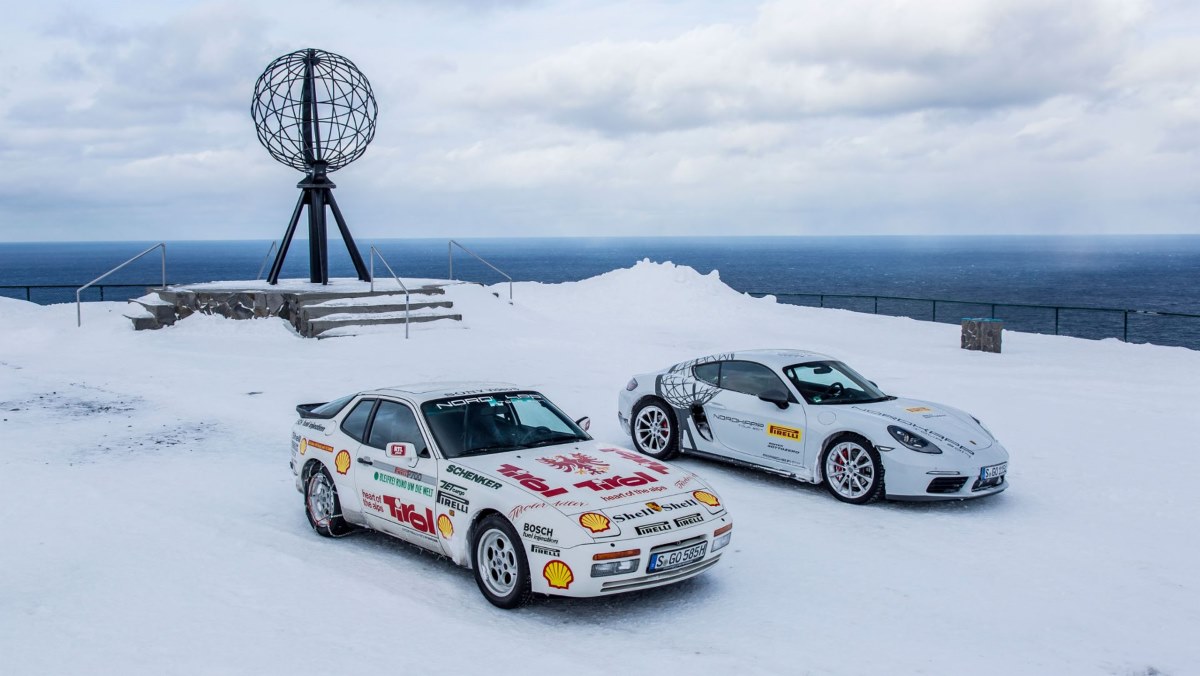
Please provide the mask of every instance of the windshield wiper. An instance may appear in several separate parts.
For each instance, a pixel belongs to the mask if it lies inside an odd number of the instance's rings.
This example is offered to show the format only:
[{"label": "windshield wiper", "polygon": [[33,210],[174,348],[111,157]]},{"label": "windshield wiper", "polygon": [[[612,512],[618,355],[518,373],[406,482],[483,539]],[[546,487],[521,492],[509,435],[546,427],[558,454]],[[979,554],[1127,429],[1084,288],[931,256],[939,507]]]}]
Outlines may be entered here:
[{"label": "windshield wiper", "polygon": [[491,452],[498,452],[515,450],[519,450],[523,446],[511,445],[494,445],[492,446],[488,446],[478,447],[466,450],[460,453],[458,457],[481,454]]},{"label": "windshield wiper", "polygon": [[573,442],[584,440],[574,435],[560,435],[558,436],[544,439],[525,445],[526,448],[532,448]]}]

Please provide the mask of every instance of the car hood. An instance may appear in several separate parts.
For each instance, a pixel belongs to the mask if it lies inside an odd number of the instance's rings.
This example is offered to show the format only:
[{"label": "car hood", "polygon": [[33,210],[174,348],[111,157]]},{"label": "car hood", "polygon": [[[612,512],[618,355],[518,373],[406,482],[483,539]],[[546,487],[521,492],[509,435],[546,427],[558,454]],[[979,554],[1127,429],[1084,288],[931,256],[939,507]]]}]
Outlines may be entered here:
[{"label": "car hood", "polygon": [[452,459],[449,463],[519,488],[567,515],[574,515],[589,511],[604,511],[684,495],[702,502],[707,512],[724,511],[719,499],[704,482],[692,473],[624,448],[594,441],[589,441],[517,451]]},{"label": "car hood", "polygon": [[897,424],[928,438],[940,446],[972,451],[988,449],[994,442],[992,436],[968,414],[960,410],[932,402],[903,398],[899,398],[887,401],[852,405],[848,408],[874,417],[888,424]]}]

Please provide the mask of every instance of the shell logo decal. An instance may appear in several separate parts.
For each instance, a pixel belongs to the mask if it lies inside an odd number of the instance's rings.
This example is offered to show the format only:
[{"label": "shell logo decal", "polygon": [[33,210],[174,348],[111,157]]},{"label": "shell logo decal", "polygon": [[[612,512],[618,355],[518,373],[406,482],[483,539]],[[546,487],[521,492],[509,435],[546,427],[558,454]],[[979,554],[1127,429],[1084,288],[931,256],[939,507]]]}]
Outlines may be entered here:
[{"label": "shell logo decal", "polygon": [[308,444],[307,438],[301,438],[299,445],[299,454],[303,456],[306,452]]},{"label": "shell logo decal", "polygon": [[693,497],[700,502],[710,507],[716,507],[720,505],[719,499],[713,494],[703,490],[693,491]]},{"label": "shell logo decal", "polygon": [[923,406],[919,406],[917,407],[911,407],[904,409],[907,411],[913,413],[923,413],[932,412],[931,408]]},{"label": "shell logo decal", "polygon": [[346,450],[341,450],[335,457],[335,466],[338,473],[342,475],[347,474],[351,464],[351,460],[349,452]]},{"label": "shell logo decal", "polygon": [[544,568],[542,574],[551,588],[560,589],[568,589],[570,585],[574,580],[573,573],[568,565],[560,560],[556,559],[547,563]]},{"label": "shell logo decal", "polygon": [[443,514],[437,518],[437,528],[443,538],[450,539],[453,535],[454,531],[451,519],[447,515]]},{"label": "shell logo decal", "polygon": [[654,502],[645,503],[648,508],[656,512],[662,512],[662,507],[658,503]]},{"label": "shell logo decal", "polygon": [[610,526],[610,519],[602,514],[593,512],[589,512],[579,516],[579,523],[593,533],[597,533],[609,530]]}]

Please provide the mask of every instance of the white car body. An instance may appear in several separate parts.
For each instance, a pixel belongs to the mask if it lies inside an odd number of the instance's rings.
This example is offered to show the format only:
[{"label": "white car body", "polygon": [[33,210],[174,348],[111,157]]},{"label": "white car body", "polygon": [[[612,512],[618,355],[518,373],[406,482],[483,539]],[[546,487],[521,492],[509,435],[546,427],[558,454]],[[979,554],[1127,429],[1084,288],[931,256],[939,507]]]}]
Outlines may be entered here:
[{"label": "white car body", "polygon": [[[452,559],[457,565],[472,568],[473,527],[486,515],[500,514],[515,528],[528,561],[532,592],[573,597],[597,596],[659,586],[689,578],[716,564],[730,538],[731,520],[717,493],[696,475],[629,450],[591,440],[581,429],[579,441],[503,452],[448,458],[422,405],[464,407],[460,428],[465,439],[467,412],[474,405],[502,407],[523,397],[544,399],[541,394],[503,383],[431,383],[367,391],[352,396],[337,412],[325,418],[302,414],[292,429],[291,462],[298,491],[304,492],[307,479],[322,466],[333,480],[346,523],[386,533]],[[385,439],[414,445],[371,443],[377,421],[371,403],[362,405],[373,412],[361,442],[346,431],[359,423],[346,421],[363,401],[393,402],[409,409],[419,423],[419,438]],[[596,556],[636,550],[637,554],[620,557],[629,571],[593,577]],[[648,569],[656,554],[690,548],[688,563],[654,572]],[[445,417],[436,431],[445,431]]]},{"label": "white car body", "polygon": [[[619,397],[618,417],[625,431],[632,435],[631,420],[635,406],[654,399],[666,402],[679,419],[679,450],[758,468],[806,482],[824,482],[823,459],[832,442],[851,434],[866,438],[878,453],[883,465],[883,498],[914,500],[966,499],[991,495],[1006,489],[1008,453],[979,421],[963,411],[937,403],[895,397],[863,403],[828,401],[816,405],[801,393],[796,383],[784,371],[798,365],[824,363],[845,365],[826,355],[798,350],[755,350],[707,356],[675,365],[655,373],[636,375]],[[789,400],[786,408],[751,395],[696,378],[696,367],[735,361],[756,363],[772,371]],[[891,426],[932,442],[940,452],[918,452],[907,447],[888,431]]]}]

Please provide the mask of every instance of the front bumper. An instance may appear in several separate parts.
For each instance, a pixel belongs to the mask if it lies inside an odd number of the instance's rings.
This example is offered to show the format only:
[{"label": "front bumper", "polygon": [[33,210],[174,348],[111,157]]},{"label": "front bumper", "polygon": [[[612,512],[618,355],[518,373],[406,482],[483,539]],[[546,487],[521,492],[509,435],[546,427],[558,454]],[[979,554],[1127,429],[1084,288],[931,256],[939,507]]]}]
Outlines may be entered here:
[{"label": "front bumper", "polygon": [[[558,549],[531,542],[525,542],[533,592],[572,597],[592,597],[663,586],[691,578],[714,566],[728,548],[728,544],[713,552],[715,532],[732,524],[727,513],[719,517],[694,526],[657,535],[582,545],[567,549]],[[679,567],[653,572],[648,571],[651,555],[695,545],[705,544],[704,555]],[[593,565],[603,562],[594,560],[595,555],[634,549],[639,550],[636,555],[624,557],[616,561],[638,559],[636,568],[626,573],[596,577],[591,576]],[[733,530],[727,528],[722,538]]]},{"label": "front bumper", "polygon": [[981,481],[981,472],[984,467],[1008,462],[1008,452],[996,443],[972,457],[959,459],[948,455],[951,451],[947,451],[943,456],[928,456],[898,449],[881,454],[885,469],[885,490],[887,499],[911,501],[965,500],[989,496],[1007,490],[1009,483],[1006,475],[998,481]]}]

